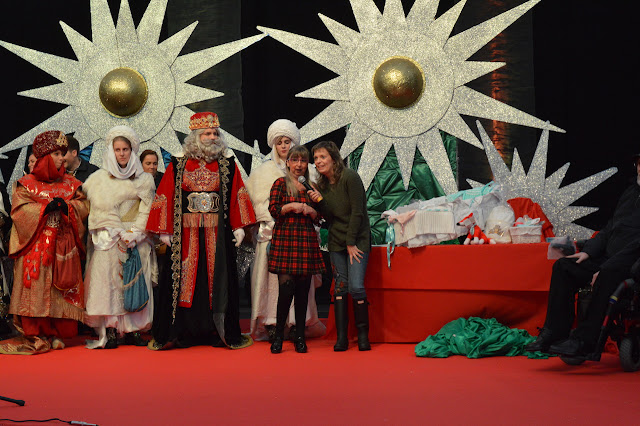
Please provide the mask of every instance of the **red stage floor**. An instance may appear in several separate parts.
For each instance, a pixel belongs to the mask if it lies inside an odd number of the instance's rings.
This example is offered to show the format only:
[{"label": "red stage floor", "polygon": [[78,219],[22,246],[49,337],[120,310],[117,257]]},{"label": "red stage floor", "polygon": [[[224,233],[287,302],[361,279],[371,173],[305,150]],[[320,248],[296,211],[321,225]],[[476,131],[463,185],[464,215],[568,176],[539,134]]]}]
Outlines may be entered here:
[{"label": "red stage floor", "polygon": [[374,344],[371,352],[358,352],[354,347],[343,353],[332,352],[333,341],[309,340],[309,354],[297,354],[290,343],[285,343],[285,353],[270,355],[268,343],[260,342],[245,350],[233,351],[222,348],[199,347],[163,352],[151,352],[145,348],[123,347],[113,350],[89,350],[79,346],[39,356],[0,356],[0,395],[26,400],[26,406],[20,407],[0,401],[0,418],[21,419],[42,419],[56,417],[105,425],[307,424],[472,424],[476,425],[515,424],[636,424],[640,408],[637,391],[640,374],[623,373],[615,356],[606,354],[601,362],[570,368],[556,358],[545,360],[530,360],[524,357],[501,357],[471,360],[463,357],[440,359],[416,358],[413,344]]}]

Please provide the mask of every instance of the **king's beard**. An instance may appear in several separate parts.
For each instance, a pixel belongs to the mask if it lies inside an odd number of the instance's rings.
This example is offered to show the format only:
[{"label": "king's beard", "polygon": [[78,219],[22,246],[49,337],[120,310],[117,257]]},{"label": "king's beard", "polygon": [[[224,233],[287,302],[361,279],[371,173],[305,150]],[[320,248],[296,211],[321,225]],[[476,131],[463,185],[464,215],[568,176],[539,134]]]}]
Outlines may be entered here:
[{"label": "king's beard", "polygon": [[186,149],[186,155],[191,158],[199,159],[205,161],[206,163],[210,163],[217,160],[222,156],[225,146],[222,140],[218,139],[213,141],[211,145],[207,146],[199,141],[195,141],[187,144]]}]

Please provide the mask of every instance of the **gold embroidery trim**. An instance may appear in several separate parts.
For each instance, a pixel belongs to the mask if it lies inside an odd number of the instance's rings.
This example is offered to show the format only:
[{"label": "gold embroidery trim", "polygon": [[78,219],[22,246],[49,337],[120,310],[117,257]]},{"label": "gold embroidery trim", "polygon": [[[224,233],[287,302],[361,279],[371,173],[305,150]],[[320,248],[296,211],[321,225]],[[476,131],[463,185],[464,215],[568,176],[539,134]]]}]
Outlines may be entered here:
[{"label": "gold embroidery trim", "polygon": [[241,222],[244,226],[251,223],[251,203],[249,194],[245,186],[243,186],[238,190],[237,197],[239,207]]},{"label": "gold embroidery trim", "polygon": [[217,226],[217,215],[209,213],[208,214],[196,213],[184,213],[182,222],[184,227],[189,228],[193,227],[196,228],[202,227],[207,228],[211,228]]},{"label": "gold embroidery trim", "polygon": [[207,264],[208,278],[209,299],[209,303],[211,308],[213,307],[213,287],[214,283],[215,261],[216,253],[217,233],[215,227],[205,227],[205,240]]},{"label": "gold embroidery trim", "polygon": [[172,275],[173,284],[172,287],[172,324],[174,324],[176,315],[180,285],[181,271],[181,256],[182,228],[181,224],[182,208],[182,179],[187,158],[182,156],[177,162],[175,172],[174,203],[173,234],[171,247]]},{"label": "gold embroidery trim", "polygon": [[202,162],[196,170],[192,171],[185,170],[183,180],[185,188],[190,191],[196,191],[209,192],[218,191],[220,183],[218,173],[209,170],[206,163]]},{"label": "gold embroidery trim", "polygon": [[160,210],[160,216],[159,220],[161,225],[159,230],[166,230],[167,219],[168,209],[167,197],[163,194],[156,194],[150,210]]},{"label": "gold embroidery trim", "polygon": [[194,292],[199,254],[199,231],[197,227],[190,227],[188,231],[189,242],[188,245],[188,254],[182,263],[182,281],[180,291],[180,297],[179,306],[186,307],[191,307]]}]

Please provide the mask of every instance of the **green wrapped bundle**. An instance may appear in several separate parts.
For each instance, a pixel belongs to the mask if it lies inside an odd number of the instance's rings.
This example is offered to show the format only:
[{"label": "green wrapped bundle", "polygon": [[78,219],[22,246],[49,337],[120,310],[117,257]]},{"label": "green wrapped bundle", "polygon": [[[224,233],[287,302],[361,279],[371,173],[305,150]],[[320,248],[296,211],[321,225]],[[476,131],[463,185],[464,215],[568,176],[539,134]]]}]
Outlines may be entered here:
[{"label": "green wrapped bundle", "polygon": [[524,347],[536,339],[525,330],[508,328],[498,322],[495,318],[485,319],[474,317],[467,318],[460,318],[449,323],[442,327],[439,332],[416,345],[415,352],[418,357],[446,358],[452,355],[464,355],[472,359],[493,356],[511,356],[526,355],[530,358],[545,359],[550,356],[541,352],[531,353],[525,351]]}]

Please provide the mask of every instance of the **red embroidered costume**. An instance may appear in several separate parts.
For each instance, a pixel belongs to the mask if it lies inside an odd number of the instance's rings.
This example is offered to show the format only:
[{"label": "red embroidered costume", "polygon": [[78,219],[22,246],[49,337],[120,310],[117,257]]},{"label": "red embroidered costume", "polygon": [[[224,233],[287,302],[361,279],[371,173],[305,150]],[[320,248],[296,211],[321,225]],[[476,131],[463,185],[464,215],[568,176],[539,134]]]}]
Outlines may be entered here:
[{"label": "red embroidered costume", "polygon": [[[200,248],[199,229],[204,228],[204,246],[207,253],[207,274],[209,302],[212,303],[213,280],[218,222],[218,214],[211,213],[190,212],[188,196],[183,195],[193,192],[214,194],[212,204],[220,203],[216,196],[220,189],[219,167],[218,162],[207,163],[194,159],[187,159],[185,165],[182,179],[183,203],[183,212],[178,212],[182,217],[182,274],[178,306],[190,308],[192,306],[198,266],[198,256]],[[173,164],[169,164],[158,188],[147,225],[149,231],[160,234],[174,234],[174,197],[175,173]],[[256,222],[248,193],[237,169],[232,179],[230,203],[230,222],[233,230]]]},{"label": "red embroidered costume", "polygon": [[[12,195],[12,212],[13,226],[11,231],[9,254],[15,258],[14,281],[10,309],[10,313],[14,315],[14,322],[21,336],[0,343],[0,353],[26,354],[48,352],[52,347],[61,349],[64,345],[59,339],[77,334],[77,320],[84,320],[84,293],[80,257],[84,257],[82,238],[85,231],[83,221],[88,215],[88,203],[80,188],[82,182],[64,172],[64,166],[56,171],[49,153],[61,149],[61,146],[49,147],[50,151],[43,153],[37,151],[34,143],[34,153],[39,157],[32,173],[19,179]],[[66,152],[66,139],[62,132],[46,132],[36,137],[37,142],[42,135],[51,133]],[[60,205],[66,205],[67,209],[49,210],[48,206],[55,199],[61,199]]]},{"label": "red embroidered costume", "polygon": [[[152,330],[154,341],[150,344],[151,349],[167,348],[167,343],[175,342],[183,346],[199,344],[215,344],[210,340],[217,335],[230,347],[241,347],[243,341],[239,324],[239,298],[235,248],[232,242],[232,232],[251,224],[255,223],[255,216],[248,193],[233,159],[221,155],[210,162],[188,156],[174,159],[167,168],[156,193],[147,224],[147,231],[162,235],[171,235],[170,259],[159,279],[159,290],[157,311]],[[195,114],[191,121],[193,134],[200,138],[199,129],[218,129],[217,116],[212,113]],[[198,122],[207,118],[215,117],[215,122]]]}]

